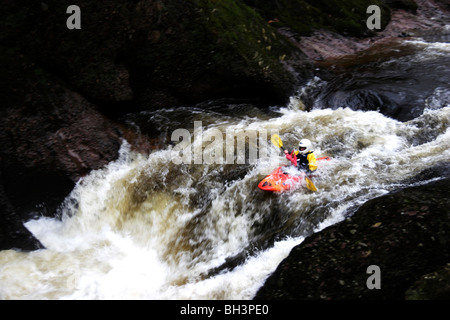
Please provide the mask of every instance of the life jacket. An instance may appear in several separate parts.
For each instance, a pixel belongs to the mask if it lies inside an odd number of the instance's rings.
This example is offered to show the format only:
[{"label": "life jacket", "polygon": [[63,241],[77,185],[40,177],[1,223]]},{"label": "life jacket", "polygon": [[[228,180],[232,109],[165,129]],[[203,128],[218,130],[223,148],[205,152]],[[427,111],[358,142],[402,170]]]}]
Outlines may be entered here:
[{"label": "life jacket", "polygon": [[297,164],[297,168],[300,170],[304,170],[309,171],[311,172],[316,170],[317,168],[316,162],[316,158],[312,151],[309,152],[305,154],[301,154],[297,151],[298,152],[293,152],[293,158],[296,162]]}]

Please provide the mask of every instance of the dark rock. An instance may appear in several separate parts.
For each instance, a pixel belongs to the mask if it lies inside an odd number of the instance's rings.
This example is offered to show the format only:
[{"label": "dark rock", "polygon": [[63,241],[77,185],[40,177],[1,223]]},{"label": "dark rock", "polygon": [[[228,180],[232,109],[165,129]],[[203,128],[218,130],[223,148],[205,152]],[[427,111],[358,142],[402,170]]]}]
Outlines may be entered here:
[{"label": "dark rock", "polygon": [[384,114],[390,115],[388,110],[395,110],[395,104],[387,98],[377,92],[373,90],[367,89],[362,89],[358,90],[344,91],[339,91],[332,96],[327,102],[329,107],[334,106],[348,107],[353,110],[362,110],[366,111],[375,110],[380,112]]},{"label": "dark rock", "polygon": [[130,129],[107,118],[97,111],[94,105],[77,93],[66,88],[63,82],[35,64],[22,55],[15,56],[13,51],[3,51],[0,57],[2,67],[0,97],[2,102],[0,125],[0,146],[1,172],[0,191],[1,203],[0,220],[2,226],[0,232],[0,249],[12,248],[30,250],[42,247],[23,225],[23,222],[41,215],[55,216],[59,205],[72,189],[78,179],[94,169],[98,169],[117,158],[119,148],[124,138],[133,143],[136,148],[147,149],[148,145],[141,143],[139,137]]},{"label": "dark rock", "polygon": [[[368,201],[350,218],[311,236],[292,250],[290,254],[278,267],[255,296],[255,299],[380,299],[403,300],[409,288],[408,298],[415,298],[420,286],[417,282],[423,275],[434,272],[449,261],[450,200],[448,196],[450,187],[450,179],[446,178],[423,186],[412,187]],[[381,273],[381,289],[369,289],[366,283],[371,274],[366,271],[370,265],[379,266]],[[428,297],[441,297],[449,292],[443,293],[427,293]]]},{"label": "dark rock", "polygon": [[121,133],[118,126],[98,112],[93,105],[77,93],[72,91],[61,85],[59,81],[45,71],[30,64],[18,78],[23,77],[27,80],[17,87],[17,93],[13,91],[1,97],[7,103],[3,104],[0,135],[2,142],[1,151],[5,165],[19,163],[26,167],[32,167],[44,170],[63,173],[75,181],[93,169],[99,168],[116,158],[121,141]]},{"label": "dark rock", "polygon": [[6,1],[1,14],[0,38],[8,48],[15,48],[39,65],[65,81],[74,90],[101,107],[101,112],[118,114],[120,108],[158,108],[196,102],[220,96],[256,96],[283,102],[301,78],[304,66],[301,53],[297,51],[272,27],[250,8],[240,1],[221,1],[212,3],[208,1],[137,1],[117,0],[105,2],[82,0],[77,3],[81,10],[81,30],[67,30],[66,25],[66,9],[72,3],[68,1],[45,1],[45,11],[40,4],[29,0]]},{"label": "dark rock", "polygon": [[407,300],[450,300],[450,264],[446,264],[446,265],[438,269],[434,272],[424,275],[418,280],[407,290],[406,295]]},{"label": "dark rock", "polygon": [[413,0],[383,0],[384,3],[390,7],[394,9],[402,9],[407,11],[411,11],[412,13],[416,13],[418,8],[418,7],[417,3]]},{"label": "dark rock", "polygon": [[17,249],[26,251],[40,249],[44,246],[36,239],[33,236],[23,225],[23,221],[19,215],[18,215],[10,201],[4,189],[3,170],[0,170],[0,250],[9,249]]},{"label": "dark rock", "polygon": [[[398,55],[395,43],[395,38],[402,37],[420,37],[427,38],[436,34],[436,29],[443,30],[448,23],[448,17],[450,10],[450,6],[447,1],[443,0],[394,1],[390,2],[393,7],[390,13],[382,12],[382,17],[388,18],[388,25],[383,24],[383,28],[370,37],[359,37],[344,35],[329,28],[314,29],[310,35],[298,37],[293,37],[292,32],[288,32],[291,38],[301,38],[296,42],[296,46],[310,58],[316,61],[321,65],[322,60],[326,65],[357,63],[368,64],[367,58],[379,58],[370,54],[370,50],[377,55],[389,53],[392,57]],[[412,4],[410,9],[396,9],[394,3],[399,4],[403,2]],[[446,42],[441,40],[434,40],[437,42]],[[382,47],[388,50],[379,50]],[[417,10],[412,8],[417,6]]]},{"label": "dark rock", "polygon": [[256,8],[267,21],[276,27],[286,27],[292,30],[294,37],[308,35],[317,30],[329,30],[347,36],[354,36],[358,37],[370,35],[372,34],[365,24],[368,16],[366,12],[369,5],[378,5],[381,10],[381,29],[384,29],[390,19],[389,8],[382,1],[364,0],[357,0],[339,1],[331,0],[324,2],[309,0],[289,0],[267,1],[244,0],[244,2]]}]

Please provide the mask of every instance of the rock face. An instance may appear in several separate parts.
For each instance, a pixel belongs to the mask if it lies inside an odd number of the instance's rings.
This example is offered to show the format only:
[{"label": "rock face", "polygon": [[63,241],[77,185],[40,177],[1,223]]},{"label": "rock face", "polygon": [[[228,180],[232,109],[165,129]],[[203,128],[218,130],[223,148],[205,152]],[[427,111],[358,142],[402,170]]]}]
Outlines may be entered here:
[{"label": "rock face", "polygon": [[94,102],[106,113],[130,111],[130,106],[145,109],[172,106],[198,101],[219,95],[230,94],[255,95],[255,91],[268,92],[267,96],[284,97],[298,80],[296,72],[288,73],[286,66],[291,60],[294,65],[303,59],[300,52],[293,50],[292,46],[249,7],[240,1],[166,1],[154,0],[130,1],[124,0],[102,1],[82,0],[76,3],[81,12],[81,30],[69,30],[65,25],[69,16],[66,11],[71,2],[65,1],[48,1],[40,3],[33,1],[22,0],[18,1],[7,1],[2,14],[2,32],[0,37],[7,46],[17,48],[31,58],[37,64],[56,75],[85,97]]},{"label": "rock face", "polygon": [[0,157],[1,164],[0,187],[1,210],[0,221],[2,228],[0,235],[0,248],[11,248],[33,249],[41,247],[21,224],[36,214],[54,215],[57,207],[72,189],[76,180],[91,170],[99,168],[116,158],[123,138],[132,135],[129,129],[105,117],[97,111],[94,106],[79,94],[64,87],[48,73],[38,67],[24,68],[20,74],[8,74],[15,72],[17,64],[27,64],[23,58],[19,57],[4,64],[11,70],[4,70],[3,76],[9,76],[10,82],[15,85],[9,94],[7,107],[1,110],[0,131],[1,150]]},{"label": "rock face", "polygon": [[[441,299],[449,296],[448,276],[450,215],[450,200],[448,196],[450,189],[450,179],[448,178],[422,186],[412,187],[367,202],[350,218],[309,237],[291,251],[290,255],[281,263],[257,294],[255,299],[388,299],[392,300],[413,299]],[[375,272],[367,269],[371,266],[379,267],[380,289],[367,287],[376,283]]]}]

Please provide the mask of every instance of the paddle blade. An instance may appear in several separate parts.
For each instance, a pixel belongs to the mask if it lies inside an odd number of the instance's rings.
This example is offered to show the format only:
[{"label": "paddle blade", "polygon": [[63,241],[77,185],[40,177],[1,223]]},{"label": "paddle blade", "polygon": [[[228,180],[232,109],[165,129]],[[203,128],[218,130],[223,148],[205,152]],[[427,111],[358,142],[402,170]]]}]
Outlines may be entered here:
[{"label": "paddle blade", "polygon": [[283,144],[281,139],[278,134],[273,134],[271,138],[271,141],[276,147],[281,148],[283,147]]},{"label": "paddle blade", "polygon": [[305,177],[306,185],[307,188],[312,191],[316,192],[317,190],[316,186],[313,183],[308,177]]}]

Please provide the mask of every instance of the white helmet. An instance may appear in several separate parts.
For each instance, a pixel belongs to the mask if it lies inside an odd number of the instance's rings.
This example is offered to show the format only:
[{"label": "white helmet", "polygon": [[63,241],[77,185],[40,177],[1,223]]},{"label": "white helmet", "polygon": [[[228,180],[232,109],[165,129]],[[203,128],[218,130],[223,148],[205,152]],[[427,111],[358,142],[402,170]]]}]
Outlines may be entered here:
[{"label": "white helmet", "polygon": [[299,143],[299,153],[302,154],[306,154],[312,151],[312,144],[310,140],[306,139],[301,139]]}]

